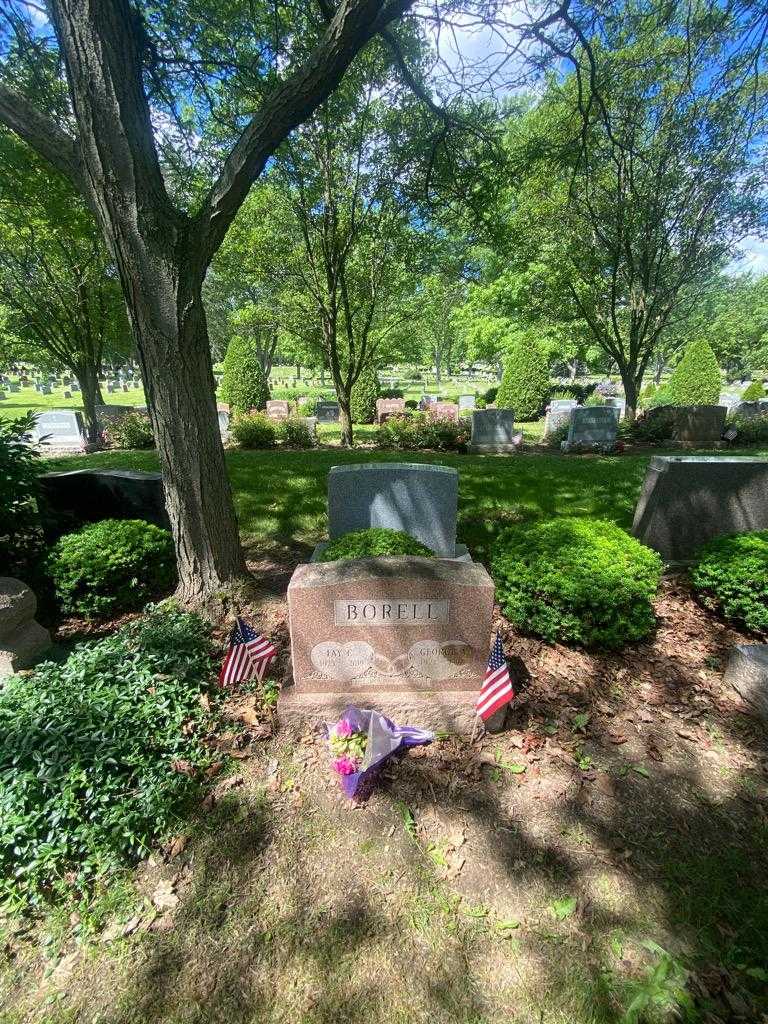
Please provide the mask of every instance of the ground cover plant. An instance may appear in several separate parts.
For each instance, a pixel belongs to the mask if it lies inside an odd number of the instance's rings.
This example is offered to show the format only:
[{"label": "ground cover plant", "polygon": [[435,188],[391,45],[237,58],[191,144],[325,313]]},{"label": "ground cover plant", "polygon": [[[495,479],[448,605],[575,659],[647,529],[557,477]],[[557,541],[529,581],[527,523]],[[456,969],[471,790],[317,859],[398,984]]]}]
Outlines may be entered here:
[{"label": "ground cover plant", "polygon": [[691,572],[691,579],[694,587],[708,605],[719,610],[727,617],[744,623],[748,629],[759,632],[768,631],[768,530],[718,537],[710,541],[698,551],[696,564]]},{"label": "ground cover plant", "polygon": [[34,423],[34,415],[28,414],[12,420],[0,420],[0,563],[10,571],[25,572],[38,557],[42,540],[36,501],[38,490],[37,478],[40,471],[38,463],[38,450],[26,443]]},{"label": "ground cover plant", "polygon": [[62,537],[56,542],[46,560],[46,566],[52,580],[60,608],[63,612],[89,617],[104,617],[141,608],[149,599],[164,595],[174,584],[176,577],[173,541],[170,532],[142,520],[102,520]]},{"label": "ground cover plant", "polygon": [[150,842],[167,828],[185,798],[196,789],[195,773],[212,760],[195,730],[209,719],[199,700],[201,686],[211,677],[211,647],[208,629],[197,616],[158,607],[99,642],[79,645],[63,663],[45,662],[31,673],[10,677],[0,694],[0,895],[8,906],[17,907],[85,886],[112,869],[145,853]]},{"label": "ground cover plant", "polygon": [[405,532],[392,529],[376,527],[350,532],[330,542],[320,555],[319,560],[324,561],[345,560],[377,557],[410,556],[433,557],[434,551]]},{"label": "ground cover plant", "polygon": [[658,554],[645,547],[613,523],[586,518],[562,517],[515,526],[503,532],[496,541],[491,567],[498,600],[507,618],[516,625],[546,639],[612,649],[643,639],[654,629],[655,621],[652,605],[661,577],[662,564]]}]

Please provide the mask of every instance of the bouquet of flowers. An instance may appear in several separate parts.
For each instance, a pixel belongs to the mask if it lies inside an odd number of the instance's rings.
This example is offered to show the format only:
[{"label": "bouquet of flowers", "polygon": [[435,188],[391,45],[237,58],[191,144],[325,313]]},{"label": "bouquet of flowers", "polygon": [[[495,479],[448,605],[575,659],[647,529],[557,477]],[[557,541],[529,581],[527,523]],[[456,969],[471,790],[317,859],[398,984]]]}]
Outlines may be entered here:
[{"label": "bouquet of flowers", "polygon": [[348,706],[337,723],[327,723],[326,728],[330,750],[334,758],[332,766],[338,774],[343,791],[350,798],[360,794],[366,783],[370,783],[388,758],[399,751],[432,742],[436,736],[433,732],[409,726],[398,726],[389,719],[375,711]]}]

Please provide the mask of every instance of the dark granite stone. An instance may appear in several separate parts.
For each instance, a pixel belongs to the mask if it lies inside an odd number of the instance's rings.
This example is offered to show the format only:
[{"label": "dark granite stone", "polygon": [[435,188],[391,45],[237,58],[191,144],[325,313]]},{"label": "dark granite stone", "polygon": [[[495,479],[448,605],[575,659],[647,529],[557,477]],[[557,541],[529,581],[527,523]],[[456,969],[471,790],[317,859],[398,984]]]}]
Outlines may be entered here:
[{"label": "dark granite stone", "polygon": [[170,526],[166,510],[161,474],[132,470],[111,470],[103,469],[45,473],[40,478],[46,534],[51,537],[75,530],[84,524],[109,518],[122,519],[142,519],[165,528]]},{"label": "dark granite stone", "polygon": [[727,456],[656,456],[649,464],[635,513],[632,531],[635,537],[656,550],[668,561],[689,561],[702,544],[714,537],[726,534],[768,529],[768,459]]}]

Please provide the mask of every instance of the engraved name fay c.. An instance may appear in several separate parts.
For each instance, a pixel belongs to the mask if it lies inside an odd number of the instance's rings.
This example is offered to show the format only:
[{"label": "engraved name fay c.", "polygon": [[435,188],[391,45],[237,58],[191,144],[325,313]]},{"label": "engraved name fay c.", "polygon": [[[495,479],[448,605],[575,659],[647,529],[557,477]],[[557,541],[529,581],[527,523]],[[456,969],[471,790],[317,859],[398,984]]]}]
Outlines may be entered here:
[{"label": "engraved name fay c.", "polygon": [[448,600],[419,600],[394,598],[382,600],[337,600],[334,604],[334,621],[336,625],[365,626],[375,625],[384,626],[438,624],[448,624],[450,606]]}]

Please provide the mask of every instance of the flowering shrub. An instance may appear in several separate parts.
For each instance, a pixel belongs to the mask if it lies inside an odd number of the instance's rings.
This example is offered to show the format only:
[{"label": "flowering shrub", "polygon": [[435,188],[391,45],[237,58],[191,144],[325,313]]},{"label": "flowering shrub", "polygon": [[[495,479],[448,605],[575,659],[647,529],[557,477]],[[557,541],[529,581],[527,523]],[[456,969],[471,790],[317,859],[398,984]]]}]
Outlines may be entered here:
[{"label": "flowering shrub", "polygon": [[470,428],[467,420],[462,420],[458,423],[445,420],[430,420],[422,413],[412,413],[407,411],[389,417],[376,431],[375,442],[379,448],[403,450],[433,449],[447,451],[465,451],[470,438]]}]

